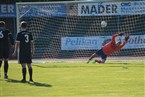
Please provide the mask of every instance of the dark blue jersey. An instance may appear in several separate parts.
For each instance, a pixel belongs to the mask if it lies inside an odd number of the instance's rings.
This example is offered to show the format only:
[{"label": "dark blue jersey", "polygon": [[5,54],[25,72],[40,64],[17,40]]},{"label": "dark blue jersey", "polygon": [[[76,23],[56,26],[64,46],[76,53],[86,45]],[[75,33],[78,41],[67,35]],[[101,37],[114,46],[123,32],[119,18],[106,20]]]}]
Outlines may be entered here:
[{"label": "dark blue jersey", "polygon": [[20,46],[19,51],[20,49],[20,55],[22,53],[26,54],[27,53],[28,54],[29,53],[30,55],[31,51],[31,43],[33,40],[32,34],[30,32],[26,31],[22,31],[17,34],[16,42],[20,42]]},{"label": "dark blue jersey", "polygon": [[20,43],[19,52],[19,63],[22,63],[20,64],[25,63],[32,63],[31,50],[32,49],[31,46],[31,42],[33,42],[33,38],[31,33],[27,31],[22,31],[17,34],[16,42],[19,42]]},{"label": "dark blue jersey", "polygon": [[[0,47],[7,48],[9,48],[9,42],[13,45],[14,45],[14,40],[12,36],[12,33],[8,30],[4,28],[0,28]],[[9,40],[10,40],[11,41],[9,41]]]}]

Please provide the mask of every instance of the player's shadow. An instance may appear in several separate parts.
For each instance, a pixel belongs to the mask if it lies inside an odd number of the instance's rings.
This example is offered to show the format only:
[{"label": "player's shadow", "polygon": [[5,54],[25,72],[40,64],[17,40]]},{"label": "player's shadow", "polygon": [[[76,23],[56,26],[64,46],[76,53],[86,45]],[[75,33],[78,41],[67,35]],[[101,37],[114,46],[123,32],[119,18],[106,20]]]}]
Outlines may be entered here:
[{"label": "player's shadow", "polygon": [[36,82],[28,82],[28,84],[30,84],[32,86],[45,87],[52,87],[52,85],[44,83]]},{"label": "player's shadow", "polygon": [[24,83],[24,82],[19,81],[21,80],[10,79],[10,78],[5,81],[9,82],[16,83],[28,84],[32,86],[43,87],[52,87],[52,85],[46,83],[34,82],[28,82],[28,81]]}]

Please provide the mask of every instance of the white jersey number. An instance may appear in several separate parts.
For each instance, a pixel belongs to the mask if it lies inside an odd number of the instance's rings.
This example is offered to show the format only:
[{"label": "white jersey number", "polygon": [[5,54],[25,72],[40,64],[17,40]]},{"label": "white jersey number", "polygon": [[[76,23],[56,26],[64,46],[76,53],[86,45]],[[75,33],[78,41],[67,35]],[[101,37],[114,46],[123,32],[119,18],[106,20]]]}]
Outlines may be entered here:
[{"label": "white jersey number", "polygon": [[3,38],[4,36],[1,30],[0,32],[0,38]]},{"label": "white jersey number", "polygon": [[25,37],[25,42],[28,43],[29,41],[29,35],[26,34]]}]

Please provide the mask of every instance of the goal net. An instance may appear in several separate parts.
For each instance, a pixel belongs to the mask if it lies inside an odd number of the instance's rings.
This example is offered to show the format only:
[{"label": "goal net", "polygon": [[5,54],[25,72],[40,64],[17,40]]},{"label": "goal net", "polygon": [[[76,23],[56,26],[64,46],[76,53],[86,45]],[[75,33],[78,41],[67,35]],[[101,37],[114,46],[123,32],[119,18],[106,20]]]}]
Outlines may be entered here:
[{"label": "goal net", "polygon": [[[130,38],[128,42],[121,50],[111,54],[109,58],[115,59],[119,58],[119,60],[127,60],[132,59],[139,60],[143,60],[145,53],[145,12],[144,1],[137,1],[133,2],[48,2],[41,2],[21,3],[17,3],[17,29],[19,32],[19,22],[23,20],[27,21],[29,25],[28,29],[33,35],[35,42],[35,52],[34,59],[44,59],[56,61],[62,59],[62,60],[75,59],[79,61],[87,58],[93,53],[100,48],[106,43],[110,40],[112,35],[120,32],[124,32],[130,34]],[[107,21],[107,26],[104,28],[101,27],[101,21]],[[118,40],[124,41],[124,36],[115,39]]]}]

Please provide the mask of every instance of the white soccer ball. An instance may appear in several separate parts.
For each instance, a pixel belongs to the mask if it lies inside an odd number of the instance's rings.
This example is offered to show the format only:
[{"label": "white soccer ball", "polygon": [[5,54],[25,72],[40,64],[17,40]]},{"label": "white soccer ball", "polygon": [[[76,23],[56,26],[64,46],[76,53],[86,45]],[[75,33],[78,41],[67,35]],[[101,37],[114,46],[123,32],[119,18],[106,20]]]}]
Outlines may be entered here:
[{"label": "white soccer ball", "polygon": [[101,27],[103,28],[107,26],[107,22],[105,21],[101,21]]}]

